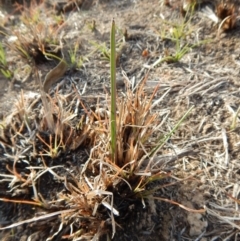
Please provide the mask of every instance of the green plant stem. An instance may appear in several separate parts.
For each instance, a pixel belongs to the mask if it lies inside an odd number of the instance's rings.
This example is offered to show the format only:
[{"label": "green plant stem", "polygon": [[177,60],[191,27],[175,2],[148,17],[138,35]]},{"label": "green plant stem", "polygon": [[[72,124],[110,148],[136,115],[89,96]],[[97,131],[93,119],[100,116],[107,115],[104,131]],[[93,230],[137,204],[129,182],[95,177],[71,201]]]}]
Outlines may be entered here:
[{"label": "green plant stem", "polygon": [[110,42],[111,48],[110,65],[111,81],[111,110],[110,117],[111,135],[111,152],[114,163],[116,162],[116,66],[115,39],[115,21],[113,20],[112,19],[111,36]]}]

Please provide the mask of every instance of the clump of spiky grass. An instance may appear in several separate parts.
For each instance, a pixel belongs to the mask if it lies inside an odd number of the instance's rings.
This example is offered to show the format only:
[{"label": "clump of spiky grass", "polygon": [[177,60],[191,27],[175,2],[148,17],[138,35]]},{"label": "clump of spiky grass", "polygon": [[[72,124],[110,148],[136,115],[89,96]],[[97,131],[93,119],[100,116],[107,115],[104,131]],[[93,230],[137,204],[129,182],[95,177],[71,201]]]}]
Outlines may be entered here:
[{"label": "clump of spiky grass", "polygon": [[21,57],[21,59],[26,65],[26,63],[33,67],[33,64],[37,64],[46,62],[52,59],[56,59],[61,60],[61,50],[62,46],[59,35],[59,29],[61,29],[61,25],[59,25],[59,21],[48,15],[46,8],[44,12],[44,16],[39,7],[35,4],[31,4],[30,6],[22,6],[23,10],[21,11],[20,22],[18,29],[12,30],[11,35],[15,37],[13,40],[5,42],[8,48]]},{"label": "clump of spiky grass", "polygon": [[[89,240],[96,240],[102,235],[111,231],[113,236],[116,232],[116,228],[117,224],[115,220],[120,214],[115,203],[116,194],[120,195],[124,192],[123,199],[131,197],[138,200],[143,197],[139,194],[145,190],[146,185],[152,177],[150,168],[143,165],[143,161],[150,152],[152,145],[149,140],[153,137],[154,129],[158,124],[157,114],[152,112],[152,100],[157,90],[148,98],[143,92],[143,88],[147,79],[146,77],[135,91],[128,88],[125,96],[117,97],[116,110],[116,146],[115,155],[112,155],[111,141],[111,124],[109,112],[110,108],[108,105],[104,108],[100,108],[100,103],[94,112],[86,110],[86,116],[85,121],[82,125],[82,134],[86,135],[91,149],[88,160],[80,169],[79,175],[72,177],[72,181],[65,180],[65,186],[68,192],[65,194],[59,194],[59,198],[64,204],[63,210],[75,210],[75,214],[71,212],[64,214],[64,222],[60,225],[72,225],[71,232],[63,236],[76,241],[79,238],[89,238]],[[155,179],[162,178],[162,173],[154,173]],[[110,96],[106,96],[107,104],[110,100]]]}]

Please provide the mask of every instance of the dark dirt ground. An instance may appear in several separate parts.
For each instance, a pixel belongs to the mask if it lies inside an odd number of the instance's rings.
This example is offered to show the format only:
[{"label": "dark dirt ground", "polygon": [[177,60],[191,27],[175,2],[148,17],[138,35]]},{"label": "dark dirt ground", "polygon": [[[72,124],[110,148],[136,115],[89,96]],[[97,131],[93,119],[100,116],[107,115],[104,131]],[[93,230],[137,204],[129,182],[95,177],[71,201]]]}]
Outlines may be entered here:
[{"label": "dark dirt ground", "polygon": [[[194,106],[189,116],[174,134],[159,154],[159,164],[164,171],[173,173],[171,178],[153,185],[162,187],[153,195],[178,202],[191,209],[206,209],[205,214],[189,212],[173,204],[148,198],[144,209],[142,202],[134,203],[129,207],[123,209],[126,214],[122,219],[116,221],[121,225],[113,240],[161,240],[165,241],[196,240],[208,241],[213,240],[240,240],[239,202],[235,202],[230,196],[240,200],[240,175],[239,170],[240,146],[239,117],[237,116],[235,130],[229,129],[240,105],[239,63],[240,49],[240,26],[226,33],[218,33],[217,26],[197,10],[186,25],[181,43],[195,44],[201,41],[207,41],[191,49],[177,63],[162,63],[148,72],[148,67],[167,52],[173,55],[176,51],[176,45],[169,37],[175,24],[183,24],[184,20],[180,13],[178,1],[171,1],[172,6],[168,7],[160,0],[117,0],[102,1],[98,0],[86,5],[80,12],[72,11],[65,14],[65,25],[61,30],[64,34],[64,41],[68,47],[80,42],[80,56],[88,56],[83,67],[77,70],[69,69],[51,91],[52,95],[57,85],[60,90],[69,94],[73,88],[73,82],[80,89],[86,88],[84,96],[89,105],[94,104],[94,95],[104,96],[105,91],[109,91],[109,62],[104,60],[99,51],[92,52],[95,48],[91,42],[108,45],[112,18],[116,20],[117,32],[117,43],[122,43],[119,54],[119,61],[117,71],[117,78],[119,85],[119,91],[124,91],[123,78],[138,82],[148,73],[146,92],[151,93],[156,85],[160,83],[160,87],[155,97],[159,98],[165,94],[164,98],[155,108],[162,119],[168,118],[161,128],[162,135],[168,133],[190,107]],[[13,84],[0,75],[0,114],[2,119],[12,112],[22,90],[25,95],[33,93],[38,94],[39,89],[32,75],[23,83],[26,73],[19,71],[16,75]],[[55,218],[45,222],[25,224],[10,230],[0,231],[0,240],[46,240],[47,235],[55,233],[58,226]],[[21,204],[11,204],[7,202],[0,202],[0,227],[35,216],[44,210]],[[62,153],[57,160],[48,159],[48,166],[60,165],[76,174],[86,155],[83,149],[74,152]],[[64,185],[55,180],[50,174],[44,174],[37,186],[39,191],[46,199],[51,200],[64,189]],[[0,188],[0,198],[16,197],[30,200],[33,194],[31,188],[26,188],[21,194],[10,192],[11,187],[1,175]],[[12,164],[12,159],[4,154],[12,154],[10,149],[6,149],[0,146],[0,169],[2,174],[9,174],[5,167]],[[38,64],[43,76],[56,64],[51,62]],[[24,64],[16,63],[17,57],[13,56],[11,60],[11,68],[20,65],[22,69]],[[19,163],[17,169],[24,176],[24,163]],[[96,23],[96,30],[92,31],[88,28],[94,19]],[[128,38],[122,44],[124,28],[128,31]],[[59,168],[55,172],[64,176],[63,169]],[[31,165],[38,166],[39,160],[35,159]],[[52,240],[63,240],[60,234]],[[6,16],[10,17],[12,11],[11,6]],[[6,25],[17,24],[17,19]],[[174,183],[174,185],[165,187],[166,183]],[[145,48],[149,52],[143,55]],[[35,98],[27,97],[31,102]],[[108,240],[104,235],[102,240]]]}]

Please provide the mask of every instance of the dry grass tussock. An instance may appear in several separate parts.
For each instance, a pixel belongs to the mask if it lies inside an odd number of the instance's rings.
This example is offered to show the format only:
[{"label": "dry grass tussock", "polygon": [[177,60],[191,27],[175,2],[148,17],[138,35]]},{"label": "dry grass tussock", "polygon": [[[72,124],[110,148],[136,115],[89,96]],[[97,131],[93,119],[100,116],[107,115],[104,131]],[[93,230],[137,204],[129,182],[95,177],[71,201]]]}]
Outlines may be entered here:
[{"label": "dry grass tussock", "polygon": [[[32,198],[22,200],[10,198],[1,198],[2,201],[41,206],[47,213],[27,220],[22,220],[2,229],[12,228],[25,223],[47,220],[56,217],[56,223],[60,226],[55,228],[54,234],[50,235],[46,240],[51,240],[58,235],[73,240],[96,240],[105,233],[113,237],[121,223],[114,221],[119,216],[125,215],[128,205],[125,204],[125,208],[121,207],[121,202],[132,203],[136,200],[143,200],[151,194],[151,190],[146,190],[147,184],[168,176],[161,168],[157,168],[154,157],[158,149],[163,143],[163,138],[159,140],[154,133],[163,124],[160,120],[158,114],[153,111],[153,107],[163,99],[152,101],[158,86],[149,98],[144,92],[144,87],[147,77],[133,90],[130,81],[126,79],[127,92],[119,94],[117,98],[117,148],[115,162],[111,158],[110,137],[109,104],[110,98],[107,93],[104,101],[96,100],[96,106],[93,110],[86,107],[80,93],[76,90],[70,95],[63,95],[56,91],[52,97],[46,93],[38,94],[26,94],[22,93],[14,111],[1,123],[1,145],[5,151],[5,157],[13,162],[13,166],[6,166],[10,174],[0,174],[10,188],[9,192],[14,196],[18,196],[18,192],[33,193]],[[85,148],[89,151],[87,161],[82,163],[75,175],[63,165],[58,165],[58,159],[65,153],[74,151],[80,148]],[[40,177],[48,172],[54,180],[63,184],[64,189],[56,193],[53,200],[45,200],[40,190],[44,184]],[[24,170],[25,175],[20,174]]]}]

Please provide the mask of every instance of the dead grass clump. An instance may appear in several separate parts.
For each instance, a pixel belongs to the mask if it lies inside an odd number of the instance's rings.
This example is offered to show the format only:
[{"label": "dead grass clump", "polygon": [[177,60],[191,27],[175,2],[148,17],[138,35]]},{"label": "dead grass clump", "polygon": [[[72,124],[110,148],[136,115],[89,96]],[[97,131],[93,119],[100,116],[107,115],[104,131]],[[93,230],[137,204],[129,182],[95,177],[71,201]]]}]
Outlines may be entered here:
[{"label": "dead grass clump", "polygon": [[[134,91],[129,88],[124,96],[117,98],[117,121],[116,125],[117,141],[117,145],[115,160],[112,159],[110,142],[111,136],[110,134],[109,107],[101,108],[99,103],[94,111],[87,112],[87,118],[91,120],[90,132],[94,133],[91,142],[93,145],[87,162],[84,164],[80,174],[76,181],[75,192],[80,192],[84,202],[89,203],[82,206],[89,207],[91,216],[98,217],[102,217],[102,230],[110,225],[108,219],[110,219],[112,227],[112,236],[116,231],[116,226],[122,225],[116,223],[115,218],[118,216],[127,212],[128,205],[126,205],[126,210],[119,211],[115,201],[120,198],[125,202],[136,200],[140,200],[144,198],[146,185],[154,179],[161,179],[164,175],[161,171],[156,171],[153,177],[150,163],[146,164],[146,158],[150,158],[153,147],[155,147],[151,142],[154,131],[158,124],[157,114],[152,113],[152,101],[157,89],[157,87],[149,99],[144,93],[143,87],[147,78],[146,77],[141,85]],[[106,101],[108,104],[109,100],[107,97]]]},{"label": "dead grass clump", "polygon": [[[10,143],[6,144],[3,137],[1,143],[5,148],[7,158],[13,160],[13,165],[8,165],[8,171],[12,174],[2,175],[11,187],[12,196],[17,197],[18,190],[24,190],[27,198],[23,199],[1,198],[4,202],[14,202],[38,206],[48,210],[47,214],[34,218],[15,223],[5,228],[12,228],[25,223],[61,216],[56,225],[59,225],[55,234],[47,239],[51,241],[53,237],[61,234],[62,238],[67,238],[71,240],[96,240],[104,234],[113,236],[124,221],[123,217],[128,210],[128,205],[140,200],[144,203],[144,198],[148,196],[150,192],[145,192],[147,184],[154,180],[158,180],[164,177],[165,173],[152,168],[153,164],[150,160],[154,156],[156,147],[154,133],[159,124],[159,120],[153,110],[153,99],[158,87],[154,91],[150,98],[144,94],[144,87],[147,76],[138,87],[131,89],[129,83],[125,94],[117,98],[117,121],[116,125],[117,139],[116,160],[112,159],[110,142],[109,99],[107,94],[105,105],[98,101],[95,110],[87,109],[81,100],[81,96],[77,95],[85,113],[79,121],[73,113],[75,108],[72,101],[66,101],[76,97],[65,97],[56,92],[53,98],[47,95],[49,106],[53,120],[53,128],[48,126],[45,109],[39,104],[40,96],[32,103],[22,94],[15,113],[10,117],[15,119],[15,125],[7,124],[13,130]],[[73,152],[80,147],[90,149],[88,160],[78,168],[78,172],[74,175],[62,165],[58,165],[59,157],[68,152]],[[55,198],[51,200],[44,198],[39,191],[44,184],[40,181],[44,173],[48,173],[56,180],[64,185],[64,191],[55,193]],[[41,109],[36,120],[36,106]],[[20,170],[25,170],[25,175],[21,176]],[[121,202],[126,204],[120,208]],[[11,145],[11,150],[7,147]],[[37,164],[40,160],[41,165]]]},{"label": "dead grass clump", "polygon": [[[59,38],[59,30],[62,26],[61,27],[62,22],[50,18],[43,22],[42,16],[38,13],[39,9],[37,10],[33,10],[29,9],[29,14],[25,13],[22,17],[22,22],[25,26],[29,34],[29,48],[31,55],[37,63],[45,60],[46,62],[50,58],[55,56],[61,56],[61,44]],[[18,37],[20,43],[24,42],[24,38],[21,42],[22,32]]]},{"label": "dead grass clump", "polygon": [[[51,16],[48,13],[47,8],[46,10],[42,4],[41,8],[35,4],[31,3],[30,6],[21,5],[22,7],[21,14],[19,17],[20,23],[18,27],[12,30],[8,29],[7,37],[7,41],[5,41],[5,45],[12,51],[13,55],[17,54],[17,57],[20,57],[22,62],[21,66],[25,66],[27,64],[31,69],[34,64],[39,64],[48,62],[51,60],[56,59],[60,60],[62,56],[62,44],[59,35],[59,31],[61,28],[63,23],[62,18]],[[17,71],[15,68],[15,75]]]}]

